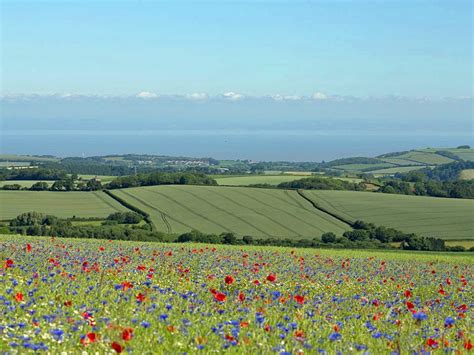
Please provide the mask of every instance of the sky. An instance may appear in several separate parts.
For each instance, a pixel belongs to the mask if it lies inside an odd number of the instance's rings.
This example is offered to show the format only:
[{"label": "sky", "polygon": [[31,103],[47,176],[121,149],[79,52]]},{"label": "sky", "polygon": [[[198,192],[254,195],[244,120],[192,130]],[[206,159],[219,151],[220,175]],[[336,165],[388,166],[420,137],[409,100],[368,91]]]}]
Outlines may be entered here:
[{"label": "sky", "polygon": [[[140,1],[0,0],[0,129],[0,151],[55,155],[82,154],[87,144],[87,154],[123,152],[194,155],[198,153],[210,156],[300,160],[305,147],[313,147],[303,159],[322,159],[428,146],[473,144],[473,9],[471,0],[428,0],[226,1]],[[59,135],[72,144],[56,144]],[[128,145],[124,145],[124,132],[129,132]],[[143,131],[156,134],[143,140]]]},{"label": "sky", "polygon": [[318,93],[358,97],[391,95],[414,97],[472,97],[472,2],[455,0],[446,1],[392,0],[368,1],[221,1],[207,2],[185,1],[41,1],[1,0],[2,71],[1,94],[54,94],[136,95],[142,92],[156,94],[201,94],[216,95],[231,92],[252,96],[278,95],[289,96],[310,96]]}]

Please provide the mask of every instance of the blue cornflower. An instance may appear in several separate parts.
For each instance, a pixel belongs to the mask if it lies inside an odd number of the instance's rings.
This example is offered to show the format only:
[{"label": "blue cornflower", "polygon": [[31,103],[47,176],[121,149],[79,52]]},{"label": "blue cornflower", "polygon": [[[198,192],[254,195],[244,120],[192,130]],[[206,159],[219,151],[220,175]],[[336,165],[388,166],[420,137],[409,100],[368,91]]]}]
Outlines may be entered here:
[{"label": "blue cornflower", "polygon": [[453,325],[454,325],[455,321],[456,320],[449,316],[447,317],[446,317],[444,325],[445,327],[449,327]]},{"label": "blue cornflower", "polygon": [[329,340],[332,341],[336,341],[341,339],[342,338],[341,334],[337,333],[333,333],[329,335]]},{"label": "blue cornflower", "polygon": [[427,320],[428,318],[428,317],[425,313],[421,312],[417,312],[413,313],[413,316],[415,320],[420,321]]}]

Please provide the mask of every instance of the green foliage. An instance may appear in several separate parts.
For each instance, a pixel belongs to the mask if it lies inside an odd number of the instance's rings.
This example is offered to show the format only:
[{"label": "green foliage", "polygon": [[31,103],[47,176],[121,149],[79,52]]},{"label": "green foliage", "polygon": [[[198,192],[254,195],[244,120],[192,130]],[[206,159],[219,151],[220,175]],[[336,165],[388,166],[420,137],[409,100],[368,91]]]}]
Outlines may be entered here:
[{"label": "green foliage", "polygon": [[143,216],[135,212],[117,212],[110,214],[106,219],[106,220],[111,221],[115,221],[119,224],[136,224],[140,223],[143,219]]},{"label": "green foliage", "polygon": [[323,243],[335,243],[337,238],[335,234],[331,232],[327,232],[327,233],[322,234],[321,239]]},{"label": "green foliage", "polygon": [[22,188],[23,187],[19,184],[5,184],[7,185],[3,185],[2,188],[4,190],[21,190]]},{"label": "green foliage", "polygon": [[45,191],[49,190],[49,186],[47,182],[40,181],[33,184],[29,189],[29,190],[34,191]]},{"label": "green foliage", "polygon": [[129,176],[119,177],[111,181],[107,186],[110,189],[158,185],[169,185],[173,184],[180,185],[217,185],[216,181],[203,174],[197,173],[173,173],[153,172],[155,173],[140,174]]},{"label": "green foliage", "polygon": [[311,176],[313,177],[305,178],[293,181],[280,183],[277,188],[301,189],[312,190],[312,189],[319,190],[348,190],[361,191],[365,189],[364,184],[360,183],[354,183],[343,180],[331,178],[324,178],[316,176]]}]

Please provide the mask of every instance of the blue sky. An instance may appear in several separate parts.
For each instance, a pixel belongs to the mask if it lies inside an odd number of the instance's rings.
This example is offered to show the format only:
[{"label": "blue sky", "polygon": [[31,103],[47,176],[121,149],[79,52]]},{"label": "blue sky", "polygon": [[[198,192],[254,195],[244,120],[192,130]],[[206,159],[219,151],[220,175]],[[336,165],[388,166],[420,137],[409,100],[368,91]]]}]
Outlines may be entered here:
[{"label": "blue sky", "polygon": [[244,2],[126,1],[32,1],[2,1],[1,18],[2,42],[1,69],[1,94],[41,94],[62,93],[108,95],[135,95],[141,92],[182,95],[196,93],[215,95],[232,92],[253,96],[276,95],[312,95],[319,92],[329,95],[346,95],[358,97],[396,95],[411,97],[472,97],[472,1],[389,1],[248,1]]}]

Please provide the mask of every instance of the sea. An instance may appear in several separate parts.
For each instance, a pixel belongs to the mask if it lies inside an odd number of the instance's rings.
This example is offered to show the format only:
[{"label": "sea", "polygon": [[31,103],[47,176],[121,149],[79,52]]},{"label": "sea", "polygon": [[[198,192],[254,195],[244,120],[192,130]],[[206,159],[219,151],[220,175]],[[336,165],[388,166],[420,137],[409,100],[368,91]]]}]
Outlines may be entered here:
[{"label": "sea", "polygon": [[28,130],[3,130],[0,134],[0,150],[2,154],[21,154],[52,155],[60,157],[75,156],[92,156],[129,153],[197,157],[212,157],[218,159],[236,159],[258,161],[327,161],[338,158],[360,156],[375,156],[390,152],[433,147],[454,147],[467,144],[472,146],[474,142],[472,131],[457,132],[441,131],[374,131],[354,130],[346,131],[330,130],[326,131],[316,130],[230,130],[223,129],[213,130],[80,130]]}]

